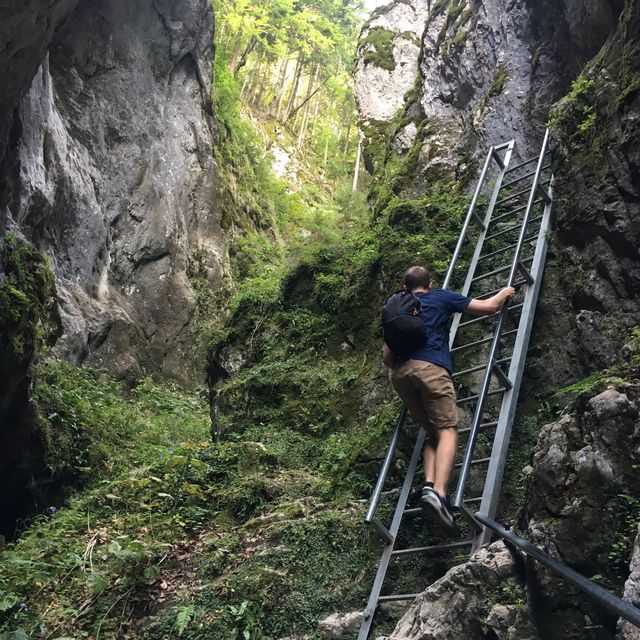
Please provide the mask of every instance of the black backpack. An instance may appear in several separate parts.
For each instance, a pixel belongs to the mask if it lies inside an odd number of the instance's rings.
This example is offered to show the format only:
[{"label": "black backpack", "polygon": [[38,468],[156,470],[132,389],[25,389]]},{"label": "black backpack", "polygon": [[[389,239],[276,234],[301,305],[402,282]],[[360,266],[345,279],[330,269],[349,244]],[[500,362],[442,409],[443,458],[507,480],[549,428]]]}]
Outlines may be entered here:
[{"label": "black backpack", "polygon": [[382,316],[384,341],[395,355],[407,354],[425,344],[429,333],[426,325],[421,316],[421,304],[419,298],[408,290],[401,290],[388,298],[383,308]]}]

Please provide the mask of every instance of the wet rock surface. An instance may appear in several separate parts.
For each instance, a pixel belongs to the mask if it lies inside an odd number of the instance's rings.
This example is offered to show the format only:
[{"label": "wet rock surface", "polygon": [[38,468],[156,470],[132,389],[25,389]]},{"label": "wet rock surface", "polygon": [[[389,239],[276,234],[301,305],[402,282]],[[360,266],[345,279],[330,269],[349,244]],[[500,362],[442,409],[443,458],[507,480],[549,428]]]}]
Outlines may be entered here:
[{"label": "wet rock surface", "polygon": [[[12,232],[22,234],[50,257],[55,276],[64,331],[55,348],[60,356],[76,363],[91,362],[125,378],[154,373],[193,383],[204,377],[192,364],[190,325],[197,300],[187,272],[195,254],[213,289],[226,272],[226,242],[215,207],[215,168],[211,153],[213,129],[209,95],[212,53],[213,21],[209,3],[197,0],[180,3],[158,0],[147,0],[133,5],[122,0],[80,3],[71,14],[72,3],[52,3],[51,14],[37,19],[57,21],[57,33],[36,32],[40,45],[22,48],[29,69],[38,68],[31,82],[24,71],[22,100],[13,113],[12,140],[3,164],[2,217]],[[66,14],[64,23],[56,15]]]},{"label": "wet rock surface", "polygon": [[[515,138],[520,156],[528,158],[540,143],[550,104],[562,97],[581,68],[598,50],[615,25],[621,3],[548,2],[537,0],[521,3],[506,3],[496,0],[479,4],[463,0],[459,2],[392,2],[377,10],[361,35],[355,78],[359,112],[366,126],[368,120],[388,122],[404,108],[407,117],[417,122],[425,120],[434,126],[422,142],[425,157],[441,156],[441,163],[456,167],[464,156],[479,157],[489,145]],[[394,34],[394,44],[414,33],[421,45],[413,49],[396,46],[383,57],[371,55],[370,32],[377,27]],[[421,169],[427,172],[429,164],[422,162]]]},{"label": "wet rock surface", "polygon": [[[188,274],[192,265],[214,291],[227,273],[227,236],[220,228],[216,202],[216,180],[212,149],[214,131],[210,100],[211,67],[213,55],[213,14],[207,0],[144,0],[140,2],[56,0],[43,2],[9,0],[0,6],[0,296],[0,361],[2,368],[0,391],[0,530],[11,538],[16,519],[34,512],[41,481],[51,483],[31,401],[33,378],[31,369],[38,336],[47,335],[57,355],[77,364],[90,363],[126,380],[145,375],[176,379],[190,385],[204,381],[204,366],[196,362],[191,331],[197,298]],[[29,263],[12,256],[17,247],[28,247]],[[25,309],[6,305],[13,295]]]},{"label": "wet rock surface", "polygon": [[392,2],[375,11],[362,30],[356,63],[355,78],[355,92],[361,118],[377,121],[389,120],[404,106],[404,94],[413,88],[418,70],[418,60],[420,52],[420,40],[429,11],[429,2],[425,0],[411,0],[404,2]]},{"label": "wet rock surface", "polygon": [[352,637],[359,628],[362,621],[363,613],[360,611],[339,615],[341,614],[333,614],[320,621],[319,625],[324,637],[328,640],[346,640]]}]

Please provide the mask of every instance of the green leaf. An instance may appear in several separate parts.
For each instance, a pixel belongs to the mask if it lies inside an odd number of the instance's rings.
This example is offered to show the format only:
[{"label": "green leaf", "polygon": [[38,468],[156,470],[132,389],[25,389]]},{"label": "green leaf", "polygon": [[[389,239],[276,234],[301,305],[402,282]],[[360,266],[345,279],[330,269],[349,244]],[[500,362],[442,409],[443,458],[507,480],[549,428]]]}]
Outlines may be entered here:
[{"label": "green leaf", "polygon": [[8,611],[9,610],[19,603],[20,599],[16,594],[10,593],[5,593],[0,596],[0,612]]},{"label": "green leaf", "polygon": [[92,595],[98,595],[104,591],[108,587],[109,583],[109,576],[103,572],[97,571],[93,571],[88,578],[88,582],[91,589]]},{"label": "green leaf", "polygon": [[176,617],[176,627],[178,631],[178,637],[182,636],[187,626],[192,619],[194,615],[195,611],[195,607],[192,605],[188,605],[181,609],[178,613]]}]

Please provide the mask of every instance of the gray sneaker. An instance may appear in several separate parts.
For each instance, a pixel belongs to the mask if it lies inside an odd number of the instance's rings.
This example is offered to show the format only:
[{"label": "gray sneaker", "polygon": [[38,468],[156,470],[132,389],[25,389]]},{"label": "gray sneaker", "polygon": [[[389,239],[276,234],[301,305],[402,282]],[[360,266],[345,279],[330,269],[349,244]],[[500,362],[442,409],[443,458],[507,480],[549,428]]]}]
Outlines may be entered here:
[{"label": "gray sneaker", "polygon": [[447,499],[442,497],[431,487],[427,486],[422,488],[421,503],[424,512],[427,517],[434,516],[436,521],[447,533],[454,534],[460,533],[453,518],[450,506]]}]

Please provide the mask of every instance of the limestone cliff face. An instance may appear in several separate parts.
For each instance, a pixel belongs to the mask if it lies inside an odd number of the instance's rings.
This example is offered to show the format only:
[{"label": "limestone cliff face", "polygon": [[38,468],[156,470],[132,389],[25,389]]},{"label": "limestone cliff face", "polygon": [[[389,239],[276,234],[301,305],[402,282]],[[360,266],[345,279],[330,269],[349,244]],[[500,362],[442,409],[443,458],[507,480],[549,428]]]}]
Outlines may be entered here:
[{"label": "limestone cliff face", "polygon": [[519,152],[526,157],[539,142],[550,105],[564,94],[570,82],[599,48],[615,23],[620,2],[547,2],[539,0],[518,3],[493,0],[480,3],[469,0],[408,0],[389,3],[376,11],[363,30],[359,46],[355,77],[358,106],[365,130],[400,119],[400,126],[395,132],[397,151],[406,151],[414,142],[416,126],[425,120],[429,122],[430,135],[418,141],[422,145],[420,169],[423,173],[437,166],[455,177],[455,170],[471,156],[475,157],[492,144],[515,137]]},{"label": "limestone cliff face", "polygon": [[148,0],[132,3],[121,0],[102,2],[54,2],[45,10],[37,3],[14,3],[9,21],[1,21],[9,45],[0,54],[11,80],[10,92],[1,103],[3,154],[0,218],[9,231],[25,237],[49,257],[55,277],[63,331],[55,347],[59,355],[76,363],[91,362],[123,377],[154,373],[193,383],[200,378],[193,364],[191,325],[197,299],[188,277],[189,264],[196,256],[213,289],[226,274],[226,241],[215,206],[215,168],[211,153],[213,129],[210,101],[213,19],[207,0]]},{"label": "limestone cliff face", "polygon": [[61,478],[50,477],[31,404],[32,364],[38,336],[46,333],[57,355],[76,363],[91,363],[125,379],[151,374],[193,384],[204,380],[204,367],[196,364],[193,332],[196,295],[188,274],[196,271],[201,285],[217,290],[227,273],[227,235],[221,228],[216,202],[216,175],[212,152],[214,126],[210,103],[211,68],[213,56],[213,17],[209,0],[49,0],[11,0],[0,8],[0,312],[0,532],[11,535],[16,518],[36,511]]}]

